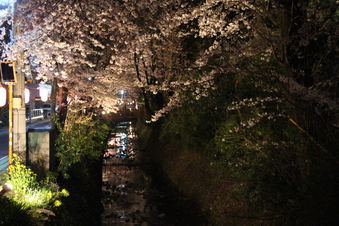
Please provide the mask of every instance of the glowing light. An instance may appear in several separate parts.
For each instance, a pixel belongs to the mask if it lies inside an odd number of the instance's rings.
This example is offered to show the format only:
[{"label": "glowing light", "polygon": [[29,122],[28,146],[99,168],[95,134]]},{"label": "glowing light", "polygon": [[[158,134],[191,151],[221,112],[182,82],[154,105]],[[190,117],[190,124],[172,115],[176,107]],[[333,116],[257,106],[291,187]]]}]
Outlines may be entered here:
[{"label": "glowing light", "polygon": [[25,88],[25,104],[29,103],[30,99],[30,93],[29,89]]},{"label": "glowing light", "polygon": [[125,91],[123,90],[120,91],[121,97],[122,98],[124,98]]},{"label": "glowing light", "polygon": [[4,87],[0,87],[0,107],[4,106],[6,103],[6,97],[7,99],[6,95],[7,93],[5,88]]},{"label": "glowing light", "polygon": [[48,90],[46,88],[42,87],[40,89],[40,96],[42,101],[45,102],[48,100]]}]

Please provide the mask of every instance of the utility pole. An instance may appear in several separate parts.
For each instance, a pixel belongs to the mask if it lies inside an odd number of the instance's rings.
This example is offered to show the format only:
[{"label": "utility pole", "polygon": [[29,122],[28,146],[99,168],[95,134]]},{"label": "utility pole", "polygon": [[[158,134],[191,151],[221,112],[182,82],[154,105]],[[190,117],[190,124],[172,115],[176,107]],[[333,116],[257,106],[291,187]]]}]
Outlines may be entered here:
[{"label": "utility pole", "polygon": [[13,98],[13,149],[15,153],[19,155],[22,160],[26,163],[26,111],[24,97],[25,80],[24,75],[22,72],[22,65],[20,65],[20,61],[18,59],[17,64],[17,82],[14,87]]},{"label": "utility pole", "polygon": [[[15,153],[19,155],[25,164],[27,159],[26,150],[26,118],[25,95],[25,91],[24,93],[25,85],[25,77],[23,71],[24,66],[22,60],[23,54],[19,53],[16,58],[17,58],[17,66],[16,70],[17,82],[15,86],[14,85],[13,100],[13,149]],[[15,39],[15,36],[21,32],[20,27],[19,18],[15,15],[16,7],[16,3],[13,8],[13,14],[14,20],[12,30],[13,34],[12,38]]]}]

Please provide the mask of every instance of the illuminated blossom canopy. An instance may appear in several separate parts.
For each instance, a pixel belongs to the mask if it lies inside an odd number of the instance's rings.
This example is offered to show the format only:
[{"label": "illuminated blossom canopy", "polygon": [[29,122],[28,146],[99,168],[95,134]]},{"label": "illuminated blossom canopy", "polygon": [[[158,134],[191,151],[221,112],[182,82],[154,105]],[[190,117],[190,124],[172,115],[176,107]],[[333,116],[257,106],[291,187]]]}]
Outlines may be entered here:
[{"label": "illuminated blossom canopy", "polygon": [[[27,73],[32,70],[37,80],[44,82],[57,78],[60,85],[67,87],[71,98],[89,96],[91,101],[85,103],[94,106],[101,106],[112,111],[119,100],[118,91],[125,90],[134,100],[142,93],[145,101],[158,106],[149,108],[153,114],[152,122],[182,104],[188,92],[197,100],[208,96],[210,91],[215,89],[214,80],[216,75],[232,73],[243,77],[248,76],[257,80],[257,85],[265,87],[271,93],[298,105],[300,101],[311,102],[324,106],[329,110],[338,110],[338,101],[332,98],[336,88],[337,75],[329,73],[332,69],[328,59],[338,53],[338,29],[336,25],[338,21],[337,3],[333,1],[313,1],[309,3],[295,0],[283,1],[254,1],[204,0],[200,1],[182,0],[159,1],[155,0],[60,0],[56,1],[36,0],[22,0],[16,9],[15,24],[18,30],[13,41],[5,45],[5,58],[16,60],[19,55],[28,67],[23,70]],[[320,38],[326,42],[320,44]]]}]

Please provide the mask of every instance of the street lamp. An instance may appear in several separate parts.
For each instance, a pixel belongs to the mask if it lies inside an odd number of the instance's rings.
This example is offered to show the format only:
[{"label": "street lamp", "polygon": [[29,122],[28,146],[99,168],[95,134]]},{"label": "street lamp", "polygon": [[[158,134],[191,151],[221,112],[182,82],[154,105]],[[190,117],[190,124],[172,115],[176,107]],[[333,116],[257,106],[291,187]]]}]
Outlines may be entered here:
[{"label": "street lamp", "polygon": [[47,88],[43,87],[40,87],[40,93],[41,101],[46,102],[48,99],[48,92]]},{"label": "street lamp", "polygon": [[28,104],[30,100],[30,93],[29,89],[25,88],[25,104]]},{"label": "street lamp", "polygon": [[2,107],[6,104],[7,92],[5,88],[0,85],[0,107]]},{"label": "street lamp", "polygon": [[124,98],[125,91],[123,90],[120,91],[121,97],[122,98]]}]

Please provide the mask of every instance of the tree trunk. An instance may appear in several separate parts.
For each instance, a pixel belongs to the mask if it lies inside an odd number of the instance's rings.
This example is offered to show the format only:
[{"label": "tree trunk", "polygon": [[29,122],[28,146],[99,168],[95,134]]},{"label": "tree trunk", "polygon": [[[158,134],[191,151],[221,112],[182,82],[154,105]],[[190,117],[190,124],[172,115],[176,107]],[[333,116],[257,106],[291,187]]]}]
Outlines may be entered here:
[{"label": "tree trunk", "polygon": [[53,117],[51,121],[51,128],[54,129],[55,127],[55,121],[54,117],[56,114],[56,107],[57,101],[58,87],[57,89],[58,85],[57,83],[58,79],[56,78],[53,79],[53,80],[51,96],[51,116]]},{"label": "tree trunk", "polygon": [[68,89],[65,87],[59,87],[59,97],[58,95],[59,102],[59,106],[58,119],[62,127],[63,127],[66,119],[67,113],[67,103]]}]

